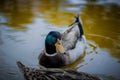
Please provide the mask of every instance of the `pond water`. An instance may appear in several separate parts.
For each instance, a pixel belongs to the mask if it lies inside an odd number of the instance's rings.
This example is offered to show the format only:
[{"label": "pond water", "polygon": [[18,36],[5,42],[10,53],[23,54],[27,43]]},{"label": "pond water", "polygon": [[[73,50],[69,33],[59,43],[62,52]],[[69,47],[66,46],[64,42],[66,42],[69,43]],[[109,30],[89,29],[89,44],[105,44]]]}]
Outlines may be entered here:
[{"label": "pond water", "polygon": [[69,25],[72,23],[76,14],[79,14],[82,20],[88,47],[87,48],[84,55],[82,56],[76,61],[72,64],[65,67],[67,68],[74,69],[85,72],[97,75],[101,77],[105,80],[120,80],[120,1],[118,0],[2,0],[4,1],[0,1],[0,80],[22,80],[23,78],[20,73],[16,65],[16,61],[20,61],[24,63],[25,65],[38,68],[38,56],[41,50],[44,49],[44,40],[48,32],[53,30],[62,31]]}]

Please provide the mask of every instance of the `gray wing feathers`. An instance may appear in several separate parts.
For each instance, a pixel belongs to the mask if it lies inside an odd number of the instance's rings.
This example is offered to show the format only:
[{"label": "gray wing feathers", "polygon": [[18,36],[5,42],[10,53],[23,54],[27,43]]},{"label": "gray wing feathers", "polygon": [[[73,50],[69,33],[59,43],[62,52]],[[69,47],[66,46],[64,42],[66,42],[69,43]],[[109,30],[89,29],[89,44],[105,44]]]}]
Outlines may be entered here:
[{"label": "gray wing feathers", "polygon": [[78,38],[79,40],[80,33],[78,25],[78,23],[76,23],[72,25],[69,29],[65,31],[62,35],[63,46],[65,49],[67,51],[71,49],[75,48]]}]

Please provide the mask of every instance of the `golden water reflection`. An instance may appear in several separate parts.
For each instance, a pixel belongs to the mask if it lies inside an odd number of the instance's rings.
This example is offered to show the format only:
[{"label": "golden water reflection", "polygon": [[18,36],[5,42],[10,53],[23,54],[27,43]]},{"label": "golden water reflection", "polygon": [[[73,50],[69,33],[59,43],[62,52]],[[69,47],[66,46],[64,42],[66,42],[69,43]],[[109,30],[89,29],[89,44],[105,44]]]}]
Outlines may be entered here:
[{"label": "golden water reflection", "polygon": [[62,1],[58,0],[40,0],[41,5],[40,3],[39,8],[39,12],[43,14],[45,16],[43,16],[49,23],[59,26],[63,26],[70,25],[70,24],[73,20],[73,16],[75,16],[75,13],[71,12],[67,12],[59,9],[61,6],[60,2]]},{"label": "golden water reflection", "polygon": [[111,56],[116,57],[114,58],[120,59],[120,54],[119,56],[120,50],[120,26],[119,28],[120,24],[120,6],[114,4],[108,5],[110,6],[100,5],[93,5],[89,4],[88,6],[87,4],[83,10],[82,18],[83,20],[83,25],[86,27],[84,27],[87,34],[87,38],[90,39],[91,39],[97,43],[98,43],[101,48],[106,48],[110,50],[110,52]]},{"label": "golden water reflection", "polygon": [[18,0],[3,0],[2,2],[1,0],[0,7],[0,12],[1,12],[8,18],[7,21],[9,21],[5,24],[11,27],[17,29],[18,29],[22,30],[20,29],[25,30],[26,28],[21,24],[27,24],[32,23],[33,14],[32,10],[31,6],[32,8],[31,3],[33,2],[29,1],[26,1],[22,0],[24,1]]}]

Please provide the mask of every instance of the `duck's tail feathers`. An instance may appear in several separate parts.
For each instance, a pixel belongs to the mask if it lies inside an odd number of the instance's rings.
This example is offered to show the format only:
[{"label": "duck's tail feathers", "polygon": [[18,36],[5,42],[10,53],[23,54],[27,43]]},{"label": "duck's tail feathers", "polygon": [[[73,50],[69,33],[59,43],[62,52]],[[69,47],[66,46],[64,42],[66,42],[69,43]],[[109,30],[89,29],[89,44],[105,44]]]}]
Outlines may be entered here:
[{"label": "duck's tail feathers", "polygon": [[83,34],[84,36],[84,33],[82,25],[82,21],[80,17],[79,16],[78,14],[76,17],[75,15],[75,23],[78,23],[78,25],[80,33],[80,37],[81,39]]},{"label": "duck's tail feathers", "polygon": [[19,61],[16,62],[18,67],[22,73],[24,73],[25,65],[23,64]]}]

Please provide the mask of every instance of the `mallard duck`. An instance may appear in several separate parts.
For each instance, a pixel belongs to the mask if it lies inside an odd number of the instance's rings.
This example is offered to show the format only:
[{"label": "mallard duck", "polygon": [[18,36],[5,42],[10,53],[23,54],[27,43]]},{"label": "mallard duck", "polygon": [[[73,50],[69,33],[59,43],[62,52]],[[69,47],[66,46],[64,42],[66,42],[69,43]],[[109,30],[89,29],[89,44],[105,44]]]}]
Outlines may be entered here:
[{"label": "mallard duck", "polygon": [[67,70],[66,68],[66,70],[54,68],[55,69],[51,68],[37,69],[36,68],[28,67],[27,67],[19,61],[18,60],[17,65],[19,68],[21,72],[25,79],[26,80],[102,80],[96,76],[94,76],[90,74],[82,72],[78,72],[73,70]]},{"label": "mallard duck", "polygon": [[56,68],[64,66],[70,64],[76,60],[76,59],[80,57],[81,53],[82,55],[85,49],[86,40],[84,34],[83,27],[82,29],[82,24],[81,24],[79,16],[77,16],[76,18],[75,16],[75,21],[69,26],[67,30],[66,30],[62,33],[61,33],[57,31],[53,31],[49,32],[47,36],[46,35],[45,44],[45,49],[41,51],[43,52],[40,53],[38,60],[39,58],[39,64],[45,67],[50,68]]}]

